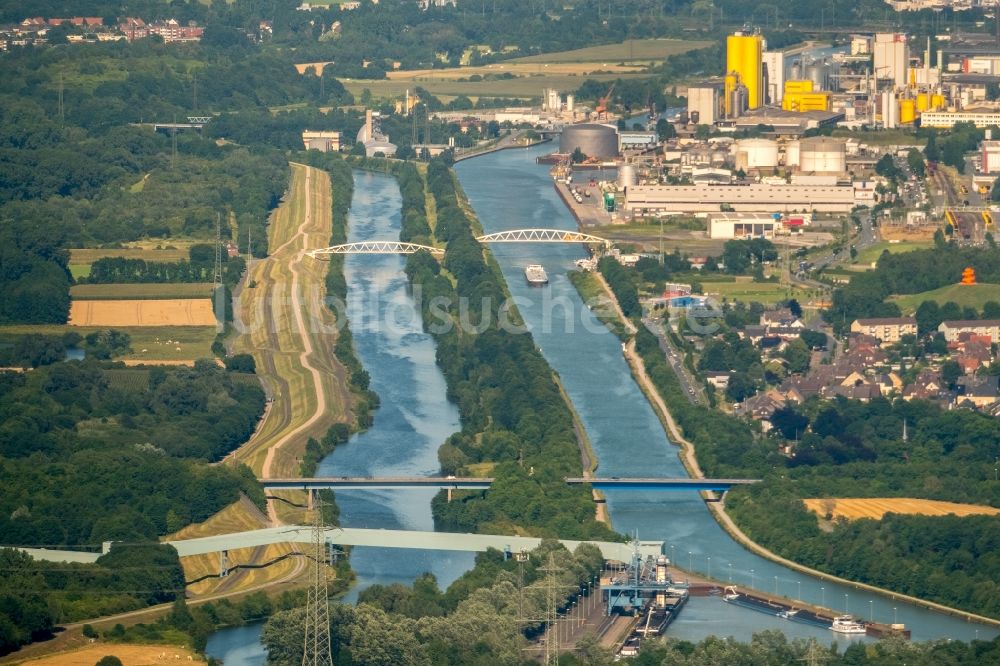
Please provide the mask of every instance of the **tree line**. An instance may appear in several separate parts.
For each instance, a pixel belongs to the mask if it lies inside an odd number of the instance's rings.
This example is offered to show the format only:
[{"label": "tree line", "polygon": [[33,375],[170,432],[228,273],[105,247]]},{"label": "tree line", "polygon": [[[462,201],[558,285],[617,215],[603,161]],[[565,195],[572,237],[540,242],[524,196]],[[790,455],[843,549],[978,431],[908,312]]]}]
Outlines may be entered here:
[{"label": "tree line", "polygon": [[475,239],[473,223],[463,208],[452,170],[440,157],[428,163],[425,185],[418,183],[419,171],[400,166],[400,181],[404,199],[401,238],[424,238],[429,230],[424,206],[423,187],[434,197],[436,217],[433,239],[447,244],[443,265],[426,252],[410,255],[405,270],[412,285],[421,287],[421,309],[426,329],[433,335],[438,348],[437,359],[446,379],[449,397],[458,407],[463,427],[438,450],[443,473],[468,473],[468,464],[489,463],[495,483],[489,492],[461,492],[449,504],[441,495],[432,502],[437,526],[449,530],[498,530],[502,532],[520,528],[539,535],[581,538],[616,538],[608,528],[594,520],[594,505],[587,490],[567,486],[562,478],[580,473],[580,458],[571,416],[552,377],[552,371],[535,346],[530,333],[505,331],[498,323],[507,295],[499,267],[486,261],[482,247]]},{"label": "tree line", "polygon": [[[494,549],[476,556],[476,565],[442,593],[430,573],[418,578],[410,588],[401,585],[375,586],[363,592],[356,605],[338,604],[331,607],[330,626],[334,663],[373,666],[392,663],[407,666],[428,666],[432,664],[503,664],[512,666],[524,663],[525,636],[536,637],[541,631],[547,605],[547,572],[543,571],[551,561],[556,568],[557,604],[560,612],[582,597],[603,565],[603,556],[594,545],[582,544],[571,553],[557,542],[545,541],[528,554],[528,560],[521,565]],[[304,608],[275,614],[266,624],[261,638],[268,651],[269,664],[300,664],[304,641]],[[519,593],[518,577],[524,582]]]}]

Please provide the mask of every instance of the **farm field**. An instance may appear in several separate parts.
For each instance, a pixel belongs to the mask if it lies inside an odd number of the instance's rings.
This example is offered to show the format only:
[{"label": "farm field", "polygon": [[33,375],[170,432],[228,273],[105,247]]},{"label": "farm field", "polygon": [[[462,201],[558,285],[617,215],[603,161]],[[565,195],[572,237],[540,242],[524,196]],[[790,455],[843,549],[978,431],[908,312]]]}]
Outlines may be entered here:
[{"label": "farm field", "polygon": [[205,664],[204,660],[191,650],[177,645],[148,645],[106,643],[91,645],[71,651],[49,655],[21,663],[36,666],[92,666],[106,656],[113,655],[129,666],[155,666],[167,664]]},{"label": "farm field", "polygon": [[299,472],[299,461],[309,437],[321,438],[332,424],[349,420],[351,407],[346,372],[332,352],[337,338],[333,314],[323,305],[327,264],[302,255],[302,250],[327,246],[331,231],[331,186],[327,172],[293,163],[290,190],[268,225],[270,258],[253,264],[249,277],[257,286],[243,290],[235,311],[241,333],[233,342],[233,352],[253,354],[258,373],[272,401],[255,435],[234,454],[260,477],[296,476]]},{"label": "farm field", "polygon": [[[142,259],[148,262],[158,262],[171,263],[189,259],[188,248],[194,241],[171,241],[170,249],[163,249],[162,245],[158,246],[151,241],[138,242],[132,247],[117,249],[76,248],[70,250],[69,269],[74,278],[87,277],[90,273],[91,264],[101,258],[118,257],[133,259]],[[176,248],[175,243],[181,246]]]},{"label": "farm field", "polygon": [[710,41],[699,41],[668,39],[642,39],[640,40],[627,40],[621,43],[594,46],[567,51],[516,58],[507,62],[522,63],[612,63],[657,62],[669,56],[712,45]]},{"label": "farm field", "polygon": [[[344,86],[357,98],[367,88],[376,99],[402,97],[407,89],[412,92],[417,84],[444,101],[463,95],[475,101],[481,97],[504,97],[525,98],[540,97],[544,88],[552,88],[564,91],[573,91],[580,87],[587,78],[607,82],[619,79],[647,78],[646,73],[596,74],[591,75],[573,74],[539,74],[538,67],[532,66],[533,73],[509,79],[474,81],[458,81],[451,79],[433,79],[399,78],[379,80],[340,79]],[[465,74],[455,76],[466,77],[471,74]],[[498,73],[506,70],[494,70]]]},{"label": "farm field", "polygon": [[[484,66],[470,66],[442,69],[388,71],[386,80],[363,80],[341,79],[345,87],[357,97],[367,88],[375,98],[390,98],[400,96],[417,85],[446,100],[461,95],[476,99],[483,96],[528,98],[540,96],[543,88],[552,88],[567,92],[575,90],[588,78],[600,81],[646,77],[645,67],[669,56],[707,46],[711,42],[667,39],[646,39],[545,54],[521,57]],[[490,79],[478,81],[459,81],[473,76]],[[496,75],[513,75],[515,78],[495,79]]]},{"label": "farm field", "polygon": [[834,519],[842,517],[851,520],[866,518],[879,520],[887,513],[915,515],[942,516],[953,514],[957,516],[980,515],[1000,515],[1000,509],[983,505],[963,504],[932,500],[905,498],[840,498],[836,499],[803,499],[808,509],[823,518],[831,512]]},{"label": "farm field", "polygon": [[[70,263],[82,265],[92,263],[98,259],[112,257],[119,257],[131,259],[142,259],[146,261],[165,262],[174,262],[189,259],[189,247],[172,247],[168,249],[162,249],[138,247],[132,247],[117,249],[107,249],[75,248],[70,250]],[[193,243],[186,243],[188,246]]]},{"label": "farm field", "polygon": [[[199,358],[214,358],[211,348],[216,336],[215,326],[208,327],[204,326],[138,327],[114,327],[131,337],[131,351],[119,359],[127,364],[167,362],[188,364]],[[13,325],[0,327],[0,341],[4,336],[30,334],[61,335],[71,331],[84,336],[100,330],[106,330],[108,326],[34,325]]]},{"label": "farm field", "polygon": [[924,300],[933,300],[940,304],[952,301],[963,307],[969,306],[981,311],[984,302],[991,301],[1000,302],[1000,284],[980,283],[982,284],[970,285],[952,284],[938,289],[916,294],[891,296],[891,300],[895,301],[904,313],[913,313]]},{"label": "farm field", "polygon": [[213,283],[128,283],[124,284],[84,284],[72,286],[70,290],[71,298],[75,301],[83,300],[164,299],[199,299],[210,298],[214,287]]},{"label": "farm field", "polygon": [[70,326],[125,327],[204,326],[213,326],[217,323],[210,298],[203,299],[103,300],[84,300],[72,302],[69,320]]}]

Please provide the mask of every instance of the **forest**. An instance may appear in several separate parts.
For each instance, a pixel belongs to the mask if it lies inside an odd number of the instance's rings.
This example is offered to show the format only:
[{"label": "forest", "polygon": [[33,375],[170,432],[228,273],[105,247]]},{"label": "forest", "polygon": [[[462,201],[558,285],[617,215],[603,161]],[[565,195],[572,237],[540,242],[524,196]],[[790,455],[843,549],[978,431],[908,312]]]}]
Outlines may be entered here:
[{"label": "forest", "polygon": [[0,542],[7,544],[95,545],[110,539],[148,540],[204,519],[236,499],[241,491],[260,501],[262,496],[248,470],[206,466],[202,463],[219,459],[248,438],[265,406],[260,387],[207,361],[190,368],[118,369],[108,363],[75,361],[42,366],[29,373],[0,373],[0,476],[5,491],[0,499]]},{"label": "forest", "polygon": [[[961,247],[949,242],[939,233],[937,237],[935,247],[901,254],[882,253],[874,270],[856,274],[848,284],[833,291],[830,308],[824,312],[824,317],[840,335],[847,330],[854,319],[868,317],[900,317],[898,304],[884,300],[894,294],[916,294],[960,282],[965,267],[972,267],[980,283],[1000,283],[1000,255],[992,248]],[[959,319],[974,314],[961,310]]]},{"label": "forest", "polygon": [[[330,618],[334,663],[360,666],[453,664],[501,664],[513,666],[524,663],[522,634],[535,637],[540,631],[547,601],[548,566],[555,568],[559,609],[565,609],[587,592],[604,563],[599,549],[584,543],[571,553],[556,541],[545,541],[532,551],[519,574],[519,563],[495,550],[477,554],[475,566],[442,592],[431,574],[424,575],[411,585],[373,586],[362,593],[356,605],[338,604],[331,607]],[[265,626],[262,639],[268,650],[269,664],[299,664],[302,660],[303,630],[303,608],[275,614]],[[523,594],[518,593],[518,576],[523,575]]]}]

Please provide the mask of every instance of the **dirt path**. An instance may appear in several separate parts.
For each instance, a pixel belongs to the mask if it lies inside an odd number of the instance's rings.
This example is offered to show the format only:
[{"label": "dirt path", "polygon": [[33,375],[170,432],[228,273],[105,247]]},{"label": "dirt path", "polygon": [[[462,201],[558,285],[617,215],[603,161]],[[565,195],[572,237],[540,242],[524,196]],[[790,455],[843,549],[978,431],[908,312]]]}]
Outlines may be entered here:
[{"label": "dirt path", "polygon": [[[277,440],[268,450],[262,470],[262,476],[268,479],[271,475],[275,452],[292,438],[309,429],[319,420],[328,408],[327,397],[320,372],[311,362],[314,349],[310,333],[307,329],[303,313],[303,306],[301,292],[301,265],[303,261],[316,261],[305,256],[305,248],[309,245],[306,236],[308,227],[312,224],[312,169],[307,169],[305,175],[305,190],[303,220],[294,236],[276,250],[274,254],[279,257],[287,247],[301,240],[302,248],[289,263],[292,278],[290,291],[297,335],[302,342],[303,350],[299,355],[299,363],[310,372],[317,405],[309,419]],[[278,524],[277,517],[273,510],[273,502],[269,502],[268,511],[273,524]]]},{"label": "dirt path", "polygon": [[[337,337],[334,315],[324,305],[327,264],[306,256],[307,250],[326,247],[331,233],[330,187],[326,172],[294,163],[292,183],[284,201],[274,215],[269,229],[272,251],[268,259],[254,264],[251,277],[253,287],[243,288],[238,306],[244,331],[233,343],[234,351],[253,354],[271,401],[265,416],[251,440],[236,453],[236,457],[249,465],[262,478],[296,475],[309,437],[320,438],[332,424],[350,418],[351,398],[346,371],[332,353]],[[273,501],[267,509],[272,523],[281,523]]]}]

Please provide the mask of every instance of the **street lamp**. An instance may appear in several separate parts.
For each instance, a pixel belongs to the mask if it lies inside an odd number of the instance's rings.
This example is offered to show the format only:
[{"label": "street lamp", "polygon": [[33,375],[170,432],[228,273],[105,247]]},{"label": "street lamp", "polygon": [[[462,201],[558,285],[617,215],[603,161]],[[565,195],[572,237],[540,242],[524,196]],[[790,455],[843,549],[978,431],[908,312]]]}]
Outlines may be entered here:
[{"label": "street lamp", "polygon": [[825,587],[821,586],[821,606],[825,607]]},{"label": "street lamp", "polygon": [[897,607],[893,607],[893,623],[897,625]]},{"label": "street lamp", "polygon": [[689,559],[689,564],[688,571],[691,572],[693,571],[692,560],[692,551],[688,551]]},{"label": "street lamp", "polygon": [[873,622],[873,600],[869,600],[870,610],[870,622]]},{"label": "street lamp", "polygon": [[849,613],[848,602],[848,593],[844,593],[845,601],[845,613]]},{"label": "street lamp", "polygon": [[778,577],[776,574],[774,577],[774,581],[775,585],[774,594],[777,595],[778,593]]},{"label": "street lamp", "polygon": [[751,583],[750,588],[753,589],[754,587],[754,569],[750,569],[751,579]]},{"label": "street lamp", "polygon": [[797,599],[801,600],[801,581],[797,581]]},{"label": "street lamp", "polygon": [[707,556],[708,577],[711,578],[711,556]]}]

